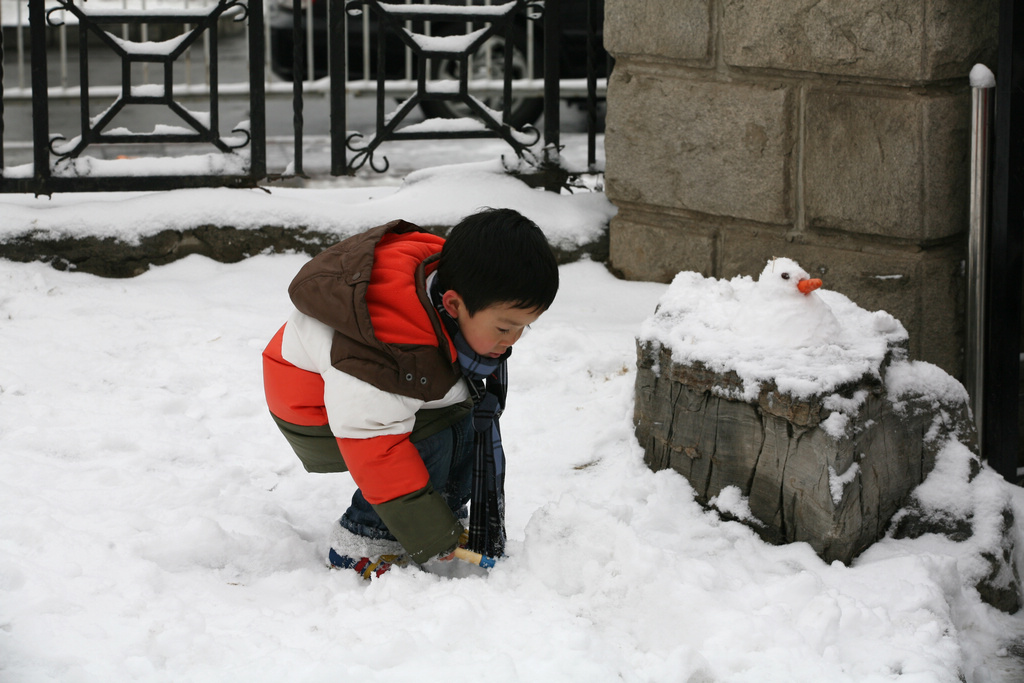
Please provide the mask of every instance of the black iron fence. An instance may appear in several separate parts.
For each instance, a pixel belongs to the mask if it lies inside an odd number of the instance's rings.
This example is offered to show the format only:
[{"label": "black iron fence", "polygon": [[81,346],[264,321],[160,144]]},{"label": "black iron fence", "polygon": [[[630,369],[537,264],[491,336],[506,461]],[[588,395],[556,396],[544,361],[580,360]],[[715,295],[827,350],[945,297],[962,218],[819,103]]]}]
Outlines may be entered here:
[{"label": "black iron fence", "polygon": [[[0,192],[147,190],[205,186],[247,186],[291,175],[303,175],[304,103],[307,91],[326,93],[330,104],[331,174],[351,174],[362,168],[385,171],[389,163],[381,151],[388,141],[493,137],[506,142],[513,153],[536,167],[557,165],[560,146],[559,104],[567,97],[588,106],[588,167],[596,170],[597,110],[610,64],[601,46],[602,0],[513,0],[493,4],[488,0],[405,0],[404,4],[365,0],[287,0],[265,6],[261,0],[217,0],[214,4],[170,6],[131,10],[93,0],[87,7],[84,0],[28,0],[32,163],[15,166],[4,165],[3,102],[9,98],[0,87]],[[293,82],[285,85],[291,93],[294,161],[286,170],[266,168],[268,70]],[[246,30],[245,81],[224,84],[220,71],[219,47],[222,30],[233,25]],[[57,32],[77,56],[77,83],[51,87],[48,48]],[[353,87],[376,98],[375,131],[369,136],[348,130],[346,102]],[[51,130],[49,107],[52,98],[77,98],[77,136]],[[163,118],[146,134],[119,124],[126,112],[143,108],[160,111]],[[225,124],[224,99],[244,99],[248,120]],[[141,149],[180,145],[190,153],[154,163]],[[197,50],[203,51],[204,84],[182,81]],[[93,83],[98,53],[119,76],[115,83]],[[114,146],[132,146],[131,158],[96,158],[89,152]],[[419,108],[427,120],[409,124],[409,114]],[[533,124],[543,114],[543,135]]]},{"label": "black iron fence", "polygon": [[[74,0],[59,0],[48,8],[43,0],[29,0],[32,125],[32,164],[12,168],[4,166],[0,191],[47,193],[69,191],[137,190],[208,186],[251,186],[266,175],[263,77],[260,56],[264,53],[262,3],[225,0],[197,9],[165,9],[130,12],[104,6],[86,8]],[[226,135],[221,133],[218,45],[221,21],[248,22],[248,52],[253,56],[247,85],[250,119]],[[69,139],[64,134],[51,132],[49,110],[51,94],[47,51],[51,32],[69,23],[77,46],[79,134]],[[190,158],[151,164],[140,158],[107,160],[93,157],[87,153],[100,145],[159,145],[208,143],[210,152]],[[210,54],[204,109],[193,108],[175,93],[175,71],[184,55],[201,41]],[[110,102],[98,102],[90,85],[94,74],[92,52],[99,48],[113,53],[121,79],[112,96],[106,91],[103,96]],[[128,108],[162,108],[167,118],[150,133],[137,133],[117,125],[119,116]],[[144,26],[166,40],[139,40]],[[143,82],[143,71],[155,71],[157,83]],[[127,37],[118,37],[110,28],[116,26],[128,27]]]}]

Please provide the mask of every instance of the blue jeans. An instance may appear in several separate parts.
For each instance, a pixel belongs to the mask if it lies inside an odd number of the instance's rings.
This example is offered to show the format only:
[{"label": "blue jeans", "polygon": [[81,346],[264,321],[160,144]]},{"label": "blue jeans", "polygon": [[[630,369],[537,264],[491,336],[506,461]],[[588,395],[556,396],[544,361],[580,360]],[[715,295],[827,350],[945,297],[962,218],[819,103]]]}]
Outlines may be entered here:
[{"label": "blue jeans", "polygon": [[[431,485],[443,498],[455,515],[460,518],[467,517],[465,507],[470,497],[474,457],[474,435],[471,415],[439,432],[420,441],[413,442],[425,464]],[[351,504],[340,520],[340,525],[355,534],[369,538],[395,540],[381,519],[359,489],[352,496]]]}]

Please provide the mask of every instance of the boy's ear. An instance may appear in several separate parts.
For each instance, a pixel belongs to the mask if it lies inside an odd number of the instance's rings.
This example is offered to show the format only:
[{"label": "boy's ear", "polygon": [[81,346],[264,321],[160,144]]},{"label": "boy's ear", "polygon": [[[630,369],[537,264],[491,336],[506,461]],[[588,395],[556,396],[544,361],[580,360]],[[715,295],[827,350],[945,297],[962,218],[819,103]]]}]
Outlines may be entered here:
[{"label": "boy's ear", "polygon": [[442,296],[442,304],[444,308],[452,318],[458,318],[459,313],[465,306],[464,302],[459,294],[454,290],[447,290]]}]

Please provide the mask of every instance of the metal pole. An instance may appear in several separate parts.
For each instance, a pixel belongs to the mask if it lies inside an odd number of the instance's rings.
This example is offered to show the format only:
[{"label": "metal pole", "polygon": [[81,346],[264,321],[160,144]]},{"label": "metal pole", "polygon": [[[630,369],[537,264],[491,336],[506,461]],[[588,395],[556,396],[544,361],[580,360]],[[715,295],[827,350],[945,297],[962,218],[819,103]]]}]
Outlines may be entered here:
[{"label": "metal pole", "polygon": [[595,46],[598,23],[596,0],[587,0],[586,61],[587,101],[587,137],[588,147],[587,160],[588,170],[592,173],[596,171],[596,145],[597,123],[596,67]]},{"label": "metal pole", "polygon": [[560,47],[561,41],[560,18],[560,0],[546,0],[543,15],[544,35],[543,39],[544,59],[544,115],[545,163],[557,163],[560,145]]},{"label": "metal pole", "polygon": [[347,34],[347,19],[344,0],[329,0],[328,9],[328,53],[330,89],[329,93],[330,121],[331,175],[338,176],[348,173],[346,145],[347,131],[347,118],[346,85],[348,77],[347,56],[348,47]]},{"label": "metal pole", "polygon": [[996,90],[996,97],[992,219],[988,268],[989,272],[986,334],[982,446],[990,465],[1006,479],[1013,482],[1018,480],[1019,405],[1022,231],[1024,222],[1024,126],[1024,11],[1018,11],[1016,0],[1000,0],[999,51]]},{"label": "metal pole", "polygon": [[301,24],[303,13],[301,0],[293,0],[292,13],[293,66],[292,70],[293,88],[293,123],[294,145],[293,174],[297,176],[303,176],[303,130],[304,126],[303,105],[303,80],[305,72],[305,55],[304,44],[306,35]]},{"label": "metal pole", "polygon": [[4,115],[5,111],[3,101],[3,93],[4,89],[3,85],[4,69],[3,65],[4,55],[4,46],[2,26],[2,9],[0,9],[0,177],[2,177],[5,166],[4,157],[3,135],[4,131]]},{"label": "metal pole", "polygon": [[48,75],[47,70],[45,0],[29,0],[29,16],[31,41],[32,113],[33,141],[33,178],[41,182],[50,176],[49,159]]},{"label": "metal pole", "polygon": [[250,176],[255,179],[262,179],[266,174],[266,131],[265,56],[266,51],[263,6],[258,0],[249,2],[249,24],[248,40],[249,62],[250,116]]},{"label": "metal pole", "polygon": [[970,221],[968,260],[968,285],[965,383],[971,398],[971,405],[976,427],[980,434],[984,420],[983,403],[986,281],[990,208],[989,180],[991,171],[990,152],[992,133],[992,110],[995,82],[991,71],[982,65],[976,65],[971,73],[972,100],[971,152]]}]

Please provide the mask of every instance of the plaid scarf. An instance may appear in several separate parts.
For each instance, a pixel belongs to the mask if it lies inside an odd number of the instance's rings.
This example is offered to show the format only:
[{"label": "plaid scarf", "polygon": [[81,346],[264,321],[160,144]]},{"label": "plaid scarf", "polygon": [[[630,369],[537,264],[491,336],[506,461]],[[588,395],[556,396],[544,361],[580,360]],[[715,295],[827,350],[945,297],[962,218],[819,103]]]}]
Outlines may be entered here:
[{"label": "plaid scarf", "polygon": [[493,557],[501,556],[504,551],[506,536],[504,522],[504,487],[505,459],[500,436],[499,419],[505,404],[507,389],[507,360],[511,353],[511,347],[499,359],[482,356],[473,351],[463,336],[456,322],[445,310],[441,301],[441,294],[435,277],[430,290],[431,299],[456,347],[458,365],[469,387],[474,406],[472,415],[475,433],[474,440],[475,457],[471,493],[471,508],[469,526],[469,550]]}]

